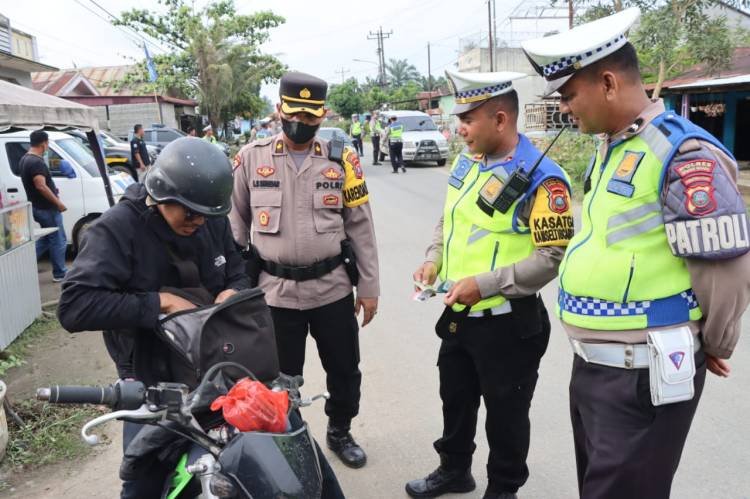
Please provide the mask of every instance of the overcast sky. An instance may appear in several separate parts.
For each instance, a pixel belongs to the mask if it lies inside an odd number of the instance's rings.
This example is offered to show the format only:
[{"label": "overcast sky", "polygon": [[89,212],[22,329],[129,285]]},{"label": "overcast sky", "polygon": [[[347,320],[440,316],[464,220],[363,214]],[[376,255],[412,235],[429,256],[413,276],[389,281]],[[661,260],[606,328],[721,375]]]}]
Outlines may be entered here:
[{"label": "overcast sky", "polygon": [[[376,0],[367,2],[359,0],[281,0],[274,1],[234,0],[239,13],[247,13],[269,9],[286,18],[286,23],[271,31],[271,40],[262,48],[268,53],[274,54],[292,69],[312,73],[332,83],[341,82],[340,70],[345,69],[344,78],[355,77],[362,82],[366,76],[377,77],[377,65],[352,60],[361,59],[376,62],[376,41],[367,39],[368,33],[381,27],[394,33],[384,42],[386,58],[408,59],[422,74],[427,74],[427,43],[432,42],[432,75],[439,75],[456,62],[459,38],[479,34],[480,30],[487,32],[487,0]],[[10,18],[11,26],[37,36],[40,61],[60,68],[129,64],[134,58],[143,59],[143,50],[135,44],[142,41],[135,35],[104,21],[108,16],[96,4],[115,15],[132,7],[153,9],[159,6],[152,0],[3,0],[0,4],[0,13]],[[498,31],[502,31],[502,21],[522,0],[496,0]],[[275,101],[278,94],[276,85],[263,89],[263,94]],[[208,0],[196,0],[196,5],[206,5]],[[150,51],[159,53],[160,49],[150,45]]]}]

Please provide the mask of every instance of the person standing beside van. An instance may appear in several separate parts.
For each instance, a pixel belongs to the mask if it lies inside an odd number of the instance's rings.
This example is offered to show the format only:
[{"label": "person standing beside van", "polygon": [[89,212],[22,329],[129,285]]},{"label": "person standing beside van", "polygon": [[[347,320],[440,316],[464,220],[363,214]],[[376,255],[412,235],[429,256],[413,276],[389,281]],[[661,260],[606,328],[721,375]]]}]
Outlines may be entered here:
[{"label": "person standing beside van", "polygon": [[48,134],[42,130],[36,130],[30,134],[30,149],[21,159],[19,163],[22,181],[27,198],[32,203],[33,218],[43,228],[57,228],[57,231],[39,238],[36,242],[37,259],[48,251],[53,268],[53,282],[61,282],[67,273],[65,258],[67,242],[63,225],[62,213],[68,209],[58,197],[58,190],[53,180],[48,166],[44,158],[49,148],[49,141]]},{"label": "person standing beside van", "polygon": [[132,164],[137,167],[140,173],[144,173],[146,169],[150,164],[150,157],[144,140],[143,139],[145,132],[141,124],[136,124],[134,127],[134,136],[130,143],[131,147]]}]

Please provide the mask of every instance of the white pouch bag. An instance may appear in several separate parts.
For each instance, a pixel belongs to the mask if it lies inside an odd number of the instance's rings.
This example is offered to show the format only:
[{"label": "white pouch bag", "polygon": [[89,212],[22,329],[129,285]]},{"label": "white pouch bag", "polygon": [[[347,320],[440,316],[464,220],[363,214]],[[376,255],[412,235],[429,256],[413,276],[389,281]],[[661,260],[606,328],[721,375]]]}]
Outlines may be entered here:
[{"label": "white pouch bag", "polygon": [[679,328],[657,331],[648,331],[647,340],[650,354],[649,359],[650,389],[652,402],[654,406],[680,402],[692,399],[694,395],[694,385],[693,380],[695,373],[694,346],[694,338],[689,328],[684,326]]}]

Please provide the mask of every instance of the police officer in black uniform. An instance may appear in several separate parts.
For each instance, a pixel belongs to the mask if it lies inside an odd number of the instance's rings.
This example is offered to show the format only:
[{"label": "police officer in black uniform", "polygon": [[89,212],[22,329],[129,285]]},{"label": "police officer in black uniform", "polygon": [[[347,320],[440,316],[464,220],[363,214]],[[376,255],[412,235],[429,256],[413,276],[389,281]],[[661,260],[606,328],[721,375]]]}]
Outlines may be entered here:
[{"label": "police officer in black uniform", "polygon": [[131,151],[131,164],[136,167],[142,174],[150,164],[150,156],[149,156],[145,141],[143,139],[145,133],[142,125],[137,123],[134,127],[134,136],[130,143]]}]

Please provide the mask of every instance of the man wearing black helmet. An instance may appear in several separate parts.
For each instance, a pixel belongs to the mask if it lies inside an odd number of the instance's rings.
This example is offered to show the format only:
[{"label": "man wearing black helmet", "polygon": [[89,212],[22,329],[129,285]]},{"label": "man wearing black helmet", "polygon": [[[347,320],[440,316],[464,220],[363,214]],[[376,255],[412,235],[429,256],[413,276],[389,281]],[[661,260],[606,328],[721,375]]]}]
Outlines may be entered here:
[{"label": "man wearing black helmet", "polygon": [[[126,191],[120,202],[102,215],[87,231],[79,253],[63,284],[58,313],[61,324],[70,332],[103,330],[105,342],[122,378],[135,378],[148,385],[173,379],[165,361],[167,350],[153,334],[159,315],[194,308],[192,303],[174,294],[159,291],[165,287],[184,287],[173,265],[172,253],[197,264],[201,284],[220,302],[249,285],[242,260],[235,248],[226,214],[231,209],[232,175],[231,166],[221,151],[203,140],[186,136],[167,145],[146,177],[144,184],[133,184]],[[156,497],[170,469],[157,462],[144,479],[124,482],[122,497]],[[126,422],[124,437],[124,448],[141,426]]]},{"label": "man wearing black helmet", "polygon": [[[194,262],[198,269],[200,283],[218,303],[250,285],[242,259],[236,250],[226,213],[230,210],[233,183],[231,167],[225,155],[210,143],[194,137],[185,137],[172,142],[165,147],[143,183],[130,185],[120,202],[105,213],[87,230],[79,253],[64,282],[58,310],[59,319],[64,328],[71,332],[104,330],[105,343],[121,378],[135,378],[149,385],[162,381],[174,381],[165,361],[169,350],[155,337],[154,330],[160,315],[195,308],[192,303],[172,293],[159,291],[166,287],[184,287],[174,266],[179,260]],[[142,478],[123,482],[122,498],[142,498],[159,497],[165,480],[173,468],[157,460]],[[324,497],[343,497],[329,465],[320,454],[324,483]],[[142,427],[138,424],[126,422],[123,439],[124,449]]]}]

